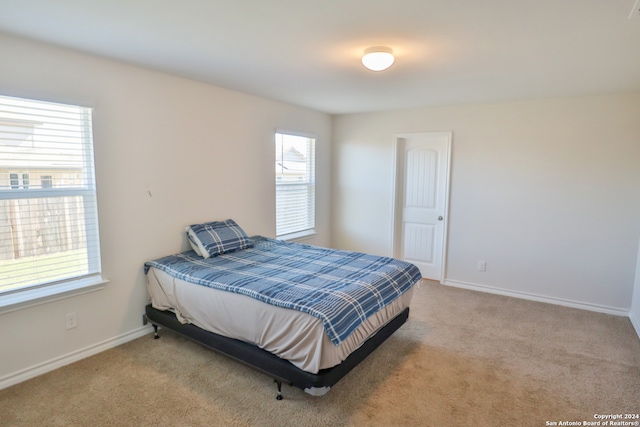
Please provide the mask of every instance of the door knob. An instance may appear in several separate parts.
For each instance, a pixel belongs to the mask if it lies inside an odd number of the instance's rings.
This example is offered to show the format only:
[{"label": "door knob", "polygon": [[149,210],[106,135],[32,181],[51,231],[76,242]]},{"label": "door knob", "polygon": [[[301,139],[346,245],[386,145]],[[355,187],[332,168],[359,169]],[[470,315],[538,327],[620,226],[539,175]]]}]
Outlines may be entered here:
[{"label": "door knob", "polygon": [[443,220],[443,216],[438,216],[438,220],[441,221]]}]

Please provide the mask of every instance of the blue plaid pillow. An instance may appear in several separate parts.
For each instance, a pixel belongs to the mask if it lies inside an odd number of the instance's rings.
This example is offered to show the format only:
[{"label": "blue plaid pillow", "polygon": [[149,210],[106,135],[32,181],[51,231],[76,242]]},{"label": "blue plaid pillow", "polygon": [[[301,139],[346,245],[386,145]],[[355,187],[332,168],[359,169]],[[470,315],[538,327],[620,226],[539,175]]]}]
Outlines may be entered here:
[{"label": "blue plaid pillow", "polygon": [[197,224],[189,226],[187,232],[189,240],[195,243],[200,250],[201,255],[205,258],[213,257],[225,253],[237,250],[253,247],[253,243],[239,225],[231,219],[224,221],[218,221],[201,224]]}]

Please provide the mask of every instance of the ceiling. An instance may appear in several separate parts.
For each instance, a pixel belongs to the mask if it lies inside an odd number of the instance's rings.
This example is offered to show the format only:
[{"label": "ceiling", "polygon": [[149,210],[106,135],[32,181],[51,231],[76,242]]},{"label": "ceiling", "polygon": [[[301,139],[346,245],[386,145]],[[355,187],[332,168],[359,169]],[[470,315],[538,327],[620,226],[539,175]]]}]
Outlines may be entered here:
[{"label": "ceiling", "polygon": [[[552,97],[640,91],[640,12],[632,13],[636,0],[253,0],[0,0],[0,32],[26,37],[235,90],[335,114],[389,110],[425,106],[508,101]],[[368,47],[378,45],[390,46],[396,54],[396,64],[384,72],[369,72],[360,63],[360,55]]]}]

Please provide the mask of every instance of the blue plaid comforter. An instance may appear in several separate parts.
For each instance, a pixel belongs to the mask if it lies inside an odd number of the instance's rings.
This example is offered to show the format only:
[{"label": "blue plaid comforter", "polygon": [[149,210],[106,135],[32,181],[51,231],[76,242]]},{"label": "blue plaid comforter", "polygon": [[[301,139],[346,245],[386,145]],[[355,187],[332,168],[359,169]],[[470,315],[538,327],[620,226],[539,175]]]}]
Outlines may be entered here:
[{"label": "blue plaid comforter", "polygon": [[344,251],[276,240],[259,236],[253,236],[253,247],[205,259],[190,251],[166,257],[145,263],[145,275],[150,267],[159,269],[174,277],[196,284],[249,296],[276,306],[302,311],[322,320],[326,332],[334,345],[338,345],[344,340],[367,318],[397,298],[421,279],[419,269],[412,264],[391,258]]}]

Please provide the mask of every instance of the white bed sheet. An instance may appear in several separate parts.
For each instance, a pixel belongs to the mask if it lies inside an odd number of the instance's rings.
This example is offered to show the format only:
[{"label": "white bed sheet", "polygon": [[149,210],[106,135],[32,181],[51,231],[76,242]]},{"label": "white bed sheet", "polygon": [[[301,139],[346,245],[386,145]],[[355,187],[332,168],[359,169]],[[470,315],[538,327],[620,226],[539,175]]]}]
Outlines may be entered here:
[{"label": "white bed sheet", "polygon": [[329,368],[339,364],[354,351],[367,339],[410,304],[413,292],[413,288],[406,292],[393,302],[370,317],[339,345],[335,346],[325,332],[321,320],[309,314],[290,309],[273,306],[244,295],[214,289],[184,281],[152,267],[147,274],[147,283],[152,305],[156,309],[173,311],[180,322],[193,324],[210,332],[251,343],[289,361],[300,369],[314,374],[323,369]]}]

